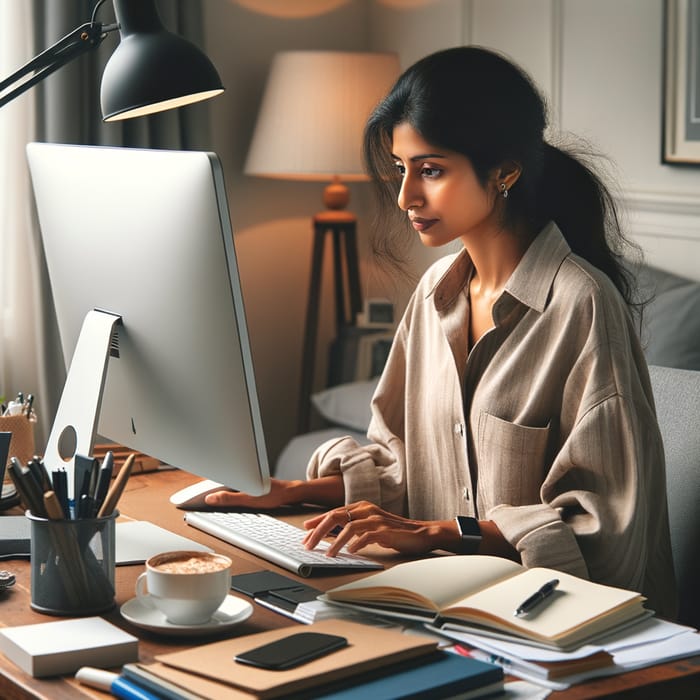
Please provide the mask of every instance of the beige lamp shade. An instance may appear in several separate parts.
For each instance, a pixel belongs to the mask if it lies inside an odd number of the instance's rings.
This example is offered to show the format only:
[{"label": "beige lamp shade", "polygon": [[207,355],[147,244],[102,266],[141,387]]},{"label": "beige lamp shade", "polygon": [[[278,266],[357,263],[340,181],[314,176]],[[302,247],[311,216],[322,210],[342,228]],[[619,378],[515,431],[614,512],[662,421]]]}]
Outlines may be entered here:
[{"label": "beige lamp shade", "polygon": [[348,181],[367,179],[364,170],[361,151],[363,129],[370,112],[388,91],[400,72],[396,54],[323,51],[290,51],[276,54],[273,60],[245,167],[245,174],[277,178],[317,181],[327,181],[338,177]]}]

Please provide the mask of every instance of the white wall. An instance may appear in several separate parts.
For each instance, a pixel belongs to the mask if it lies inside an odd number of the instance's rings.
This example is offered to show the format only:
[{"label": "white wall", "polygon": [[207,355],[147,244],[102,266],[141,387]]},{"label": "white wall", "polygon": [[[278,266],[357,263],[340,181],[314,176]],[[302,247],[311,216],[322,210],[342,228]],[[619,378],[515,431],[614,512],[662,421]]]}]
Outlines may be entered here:
[{"label": "white wall", "polygon": [[[285,49],[366,49],[398,51],[403,67],[434,50],[467,43],[491,46],[509,54],[529,71],[550,99],[553,126],[583,136],[612,159],[624,196],[631,233],[645,247],[650,263],[700,279],[700,169],[661,164],[662,54],[663,0],[206,0],[207,49],[228,88],[225,96],[213,102],[213,147],[224,162],[265,426],[272,457],[294,432],[311,240],[310,217],[320,206],[319,185],[272,181],[242,176],[242,169],[270,59],[274,52]],[[393,293],[369,260],[362,240],[364,294],[371,295]],[[363,240],[369,227],[369,200],[365,185],[353,185],[352,209],[360,216],[359,235]],[[423,269],[435,254],[417,247],[412,249],[417,272]],[[322,321],[326,340],[332,335],[332,304],[325,302]],[[321,350],[316,386],[321,386],[325,372]],[[404,303],[407,289],[397,289],[399,304]],[[286,17],[294,8],[299,16]]]},{"label": "white wall", "polygon": [[550,99],[552,128],[585,137],[595,149],[609,157],[620,186],[630,234],[643,246],[651,263],[700,280],[700,168],[668,165],[661,162],[662,126],[663,0],[412,0],[373,0],[372,41],[378,47],[387,44],[399,51],[402,58],[414,60],[427,52],[459,43],[474,43],[500,49],[526,68]]},{"label": "white wall", "polygon": [[[295,431],[301,360],[302,338],[310,271],[312,235],[311,216],[323,208],[321,200],[322,184],[281,181],[244,176],[243,168],[271,58],[279,50],[306,49],[362,50],[366,48],[368,15],[366,2],[339,0],[208,0],[204,3],[206,50],[219,71],[227,92],[210,103],[212,126],[212,150],[217,152],[223,163],[240,270],[266,439],[271,460]],[[332,336],[333,305],[322,304],[321,323],[325,340]],[[351,208],[360,215],[364,211],[362,186],[351,185],[352,195]],[[326,373],[325,354],[319,349],[317,385],[322,387]],[[323,279],[330,284],[330,272]],[[323,294],[330,301],[332,292]]]}]

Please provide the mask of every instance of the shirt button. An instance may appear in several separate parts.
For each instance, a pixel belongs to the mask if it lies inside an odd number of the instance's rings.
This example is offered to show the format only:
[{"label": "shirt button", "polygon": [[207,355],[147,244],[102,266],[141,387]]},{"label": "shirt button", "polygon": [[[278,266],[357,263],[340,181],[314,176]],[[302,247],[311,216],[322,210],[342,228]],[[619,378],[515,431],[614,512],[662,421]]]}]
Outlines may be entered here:
[{"label": "shirt button", "polygon": [[454,424],[454,433],[462,437],[464,436],[464,424],[460,422],[458,422]]},{"label": "shirt button", "polygon": [[463,499],[468,502],[470,500],[469,496],[469,492],[467,487],[464,487],[462,493]]}]

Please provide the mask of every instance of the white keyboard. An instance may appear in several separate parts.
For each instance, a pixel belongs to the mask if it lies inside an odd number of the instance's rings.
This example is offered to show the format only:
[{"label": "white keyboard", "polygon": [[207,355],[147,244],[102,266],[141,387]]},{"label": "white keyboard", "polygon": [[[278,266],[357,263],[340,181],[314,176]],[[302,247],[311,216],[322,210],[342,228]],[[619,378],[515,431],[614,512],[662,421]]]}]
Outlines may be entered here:
[{"label": "white keyboard", "polygon": [[185,513],[184,519],[188,524],[286,569],[306,578],[317,570],[342,569],[360,570],[381,569],[382,565],[369,559],[343,551],[335,557],[327,557],[323,551],[329,547],[328,543],[322,541],[315,550],[307,550],[301,542],[306,531],[264,513],[218,512],[204,512],[194,511]]}]

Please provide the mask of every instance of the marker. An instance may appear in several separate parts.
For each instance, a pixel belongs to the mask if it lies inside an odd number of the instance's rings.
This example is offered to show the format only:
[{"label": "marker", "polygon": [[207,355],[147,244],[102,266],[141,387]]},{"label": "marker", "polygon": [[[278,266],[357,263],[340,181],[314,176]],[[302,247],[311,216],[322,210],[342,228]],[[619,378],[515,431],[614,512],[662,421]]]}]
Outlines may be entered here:
[{"label": "marker", "polygon": [[75,678],[81,683],[97,689],[109,691],[113,696],[125,700],[162,700],[159,696],[155,695],[132,682],[117,674],[105,670],[92,667],[82,667],[75,673]]},{"label": "marker", "polygon": [[559,579],[554,579],[544,584],[538,591],[537,591],[519,605],[514,614],[516,616],[520,616],[529,612],[540,603],[552,594],[559,583]]}]

